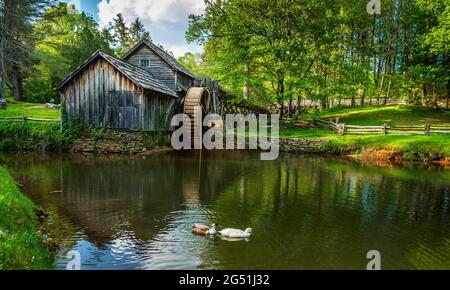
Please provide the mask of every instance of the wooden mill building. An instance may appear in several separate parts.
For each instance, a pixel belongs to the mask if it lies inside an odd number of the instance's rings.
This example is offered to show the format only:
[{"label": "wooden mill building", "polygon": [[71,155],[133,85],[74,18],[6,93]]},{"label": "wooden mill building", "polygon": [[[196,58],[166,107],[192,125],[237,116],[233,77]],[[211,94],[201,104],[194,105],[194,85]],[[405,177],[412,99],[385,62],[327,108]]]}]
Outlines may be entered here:
[{"label": "wooden mill building", "polygon": [[170,123],[171,117],[180,110],[180,105],[187,93],[196,83],[196,76],[183,67],[176,59],[159,47],[147,40],[143,40],[128,52],[121,60],[100,50],[95,53],[64,80],[58,88],[61,97],[61,101],[65,108],[69,119],[77,117],[86,125],[102,128],[131,129],[154,132],[163,132],[171,130]]}]

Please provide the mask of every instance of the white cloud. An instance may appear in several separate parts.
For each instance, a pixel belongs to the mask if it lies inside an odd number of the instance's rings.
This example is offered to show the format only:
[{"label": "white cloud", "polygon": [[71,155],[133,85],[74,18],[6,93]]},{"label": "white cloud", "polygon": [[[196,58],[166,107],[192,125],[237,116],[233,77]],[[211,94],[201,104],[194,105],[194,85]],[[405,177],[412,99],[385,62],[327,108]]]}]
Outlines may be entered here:
[{"label": "white cloud", "polygon": [[201,14],[204,8],[204,0],[103,0],[98,4],[99,12],[99,18],[101,26],[106,26],[118,13],[122,13],[126,22],[129,23],[138,18],[145,24],[146,29],[150,31],[153,41],[161,44],[172,51],[177,57],[188,51],[199,51],[200,47],[193,45],[187,45],[184,38],[184,35],[188,25],[188,14]]},{"label": "white cloud", "polygon": [[193,49],[185,45],[181,46],[169,46],[168,49],[169,50],[177,57],[182,56],[186,53],[189,52],[195,52],[191,50]]}]

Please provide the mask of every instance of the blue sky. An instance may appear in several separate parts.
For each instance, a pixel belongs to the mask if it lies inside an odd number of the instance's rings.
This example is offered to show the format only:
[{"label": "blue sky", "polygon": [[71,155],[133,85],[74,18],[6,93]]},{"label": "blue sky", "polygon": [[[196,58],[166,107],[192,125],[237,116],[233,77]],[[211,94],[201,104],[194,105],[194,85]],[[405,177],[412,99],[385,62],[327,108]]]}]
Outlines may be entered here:
[{"label": "blue sky", "polygon": [[126,21],[130,22],[139,17],[145,25],[147,30],[149,31],[154,42],[162,45],[173,52],[177,57],[182,55],[186,52],[200,52],[202,47],[192,44],[188,44],[185,40],[185,34],[188,24],[188,14],[201,14],[204,6],[203,0],[67,0],[68,3],[75,4],[78,10],[86,12],[90,14],[102,25],[107,25],[117,13],[122,13]]},{"label": "blue sky", "polygon": [[68,1],[65,1],[72,4],[75,4],[79,10],[81,10],[90,14],[96,18],[96,20],[99,20],[98,14],[99,12],[98,7],[98,3],[102,2],[100,1],[102,0],[72,0]]}]

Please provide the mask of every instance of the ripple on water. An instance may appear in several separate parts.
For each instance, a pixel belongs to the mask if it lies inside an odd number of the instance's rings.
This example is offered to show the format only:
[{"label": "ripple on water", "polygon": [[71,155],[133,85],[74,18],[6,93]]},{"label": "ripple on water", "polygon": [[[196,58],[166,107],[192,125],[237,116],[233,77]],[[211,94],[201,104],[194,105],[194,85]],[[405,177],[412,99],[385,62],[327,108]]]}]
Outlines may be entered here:
[{"label": "ripple on water", "polygon": [[[59,158],[43,163],[17,158],[8,168],[22,176],[34,176],[23,179],[24,191],[42,207],[51,207],[67,218],[66,222],[74,226],[76,232],[71,239],[75,245],[61,251],[57,258],[58,268],[64,269],[68,260],[65,255],[71,250],[79,250],[84,269],[308,269],[365,268],[367,251],[374,249],[381,250],[383,267],[387,269],[418,268],[450,268],[450,214],[448,210],[450,185],[447,171],[416,168],[369,168],[353,162],[325,158],[288,155],[273,162],[260,162],[258,153],[254,156],[236,152],[204,153],[200,162],[197,154],[181,153],[145,159],[120,158],[109,160]],[[191,223],[211,224],[215,222],[223,227],[254,228],[254,235],[247,241],[232,242],[191,234]],[[54,188],[62,192],[49,194]]]}]

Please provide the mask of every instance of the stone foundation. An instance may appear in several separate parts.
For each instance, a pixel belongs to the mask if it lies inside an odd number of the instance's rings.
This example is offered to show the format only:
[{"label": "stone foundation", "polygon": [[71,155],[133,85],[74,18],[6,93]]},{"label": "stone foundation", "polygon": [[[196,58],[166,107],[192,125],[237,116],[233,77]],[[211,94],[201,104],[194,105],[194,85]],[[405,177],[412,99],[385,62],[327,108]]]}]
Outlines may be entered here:
[{"label": "stone foundation", "polygon": [[280,152],[288,152],[295,153],[293,152],[306,153],[325,153],[326,147],[330,142],[326,140],[309,140],[293,138],[280,138]]},{"label": "stone foundation", "polygon": [[[69,150],[74,153],[99,154],[146,154],[162,148],[170,147],[170,134],[163,135],[145,132],[115,131],[117,130],[91,130]],[[280,152],[317,153],[324,153],[329,142],[325,140],[309,140],[293,138],[280,138]]]},{"label": "stone foundation", "polygon": [[98,154],[147,154],[167,148],[170,143],[170,136],[169,134],[142,132],[107,130],[91,130],[69,150],[73,153]]}]

